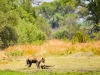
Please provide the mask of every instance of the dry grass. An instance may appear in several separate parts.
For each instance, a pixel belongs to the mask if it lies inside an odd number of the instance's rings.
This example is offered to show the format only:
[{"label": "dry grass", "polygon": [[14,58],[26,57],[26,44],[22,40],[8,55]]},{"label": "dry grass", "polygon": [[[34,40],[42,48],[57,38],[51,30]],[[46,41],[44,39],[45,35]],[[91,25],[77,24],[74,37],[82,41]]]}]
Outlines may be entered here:
[{"label": "dry grass", "polygon": [[5,52],[0,50],[0,60],[3,59],[3,60],[8,57],[5,55]]},{"label": "dry grass", "polygon": [[[85,43],[79,43],[73,44],[70,42],[65,42],[61,40],[50,40],[46,41],[43,45],[28,45],[12,46],[8,47],[10,48],[5,49],[5,53],[7,54],[7,53],[9,54],[10,53],[12,57],[10,57],[9,55],[8,60],[0,60],[0,70],[10,69],[11,70],[27,72],[33,72],[37,71],[35,63],[31,68],[28,68],[25,66],[26,62],[25,63],[26,59],[27,55],[28,55],[45,56],[46,58],[46,64],[49,65],[54,65],[56,66],[49,68],[51,69],[47,69],[44,71],[50,71],[48,72],[54,71],[61,72],[78,71],[100,71],[100,56],[91,56],[91,53],[95,52],[93,53],[100,55],[100,41],[91,42]],[[0,52],[3,58],[4,55],[5,57],[4,52]],[[68,54],[72,54],[73,55],[71,55]],[[66,55],[70,55],[69,56],[68,56]],[[56,56],[53,56],[54,55]]]},{"label": "dry grass", "polygon": [[37,55],[41,56],[52,55],[66,55],[75,53],[80,52],[90,52],[91,51],[95,54],[100,55],[100,41],[91,42],[85,43],[79,43],[73,44],[70,42],[65,42],[61,40],[50,40],[46,41],[43,45],[27,45],[13,46],[8,47],[10,48],[5,49],[6,54],[8,52],[12,52],[17,50],[18,51],[23,51],[23,55]]},{"label": "dry grass", "polygon": [[100,65],[99,67],[100,63],[100,57],[95,56],[93,57],[78,57],[78,58],[70,56],[48,56],[50,57],[46,57],[46,64],[49,65],[54,65],[54,67],[51,67],[48,69],[41,70],[43,69],[38,70],[36,66],[36,64],[32,64],[32,65],[29,69],[26,65],[25,67],[26,63],[26,59],[27,58],[23,57],[12,58],[12,61],[3,60],[1,61],[2,63],[0,65],[0,70],[11,70],[25,72],[29,73],[33,72],[37,72],[43,70],[41,71],[52,72],[69,72],[73,71],[77,72],[77,71],[81,72],[92,71],[100,71]]}]

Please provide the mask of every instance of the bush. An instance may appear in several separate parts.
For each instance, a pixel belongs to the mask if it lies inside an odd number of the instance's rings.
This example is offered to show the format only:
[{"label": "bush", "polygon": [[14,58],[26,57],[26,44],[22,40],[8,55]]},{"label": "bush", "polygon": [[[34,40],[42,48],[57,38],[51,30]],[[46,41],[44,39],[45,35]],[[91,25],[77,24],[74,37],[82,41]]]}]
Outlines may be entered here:
[{"label": "bush", "polygon": [[67,35],[67,31],[63,30],[64,31],[59,30],[61,31],[57,31],[53,36],[54,38],[59,39],[65,38]]},{"label": "bush", "polygon": [[39,29],[34,25],[32,23],[26,22],[24,21],[26,20],[21,20],[21,24],[20,22],[19,25],[17,27],[18,34],[19,36],[18,43],[24,44],[27,43],[32,43],[38,40],[42,40],[42,41],[46,39],[47,36],[46,35],[43,31]]},{"label": "bush", "polygon": [[85,33],[81,31],[77,31],[75,35],[75,37],[74,35],[72,41],[73,43],[77,42],[81,43],[85,42],[89,40],[89,36],[85,34]]},{"label": "bush", "polygon": [[94,33],[91,35],[95,38],[92,39],[99,40],[100,40],[100,32],[96,32],[98,33]]},{"label": "bush", "polygon": [[23,56],[24,51],[14,50],[15,51],[7,52],[6,55],[9,56]]}]

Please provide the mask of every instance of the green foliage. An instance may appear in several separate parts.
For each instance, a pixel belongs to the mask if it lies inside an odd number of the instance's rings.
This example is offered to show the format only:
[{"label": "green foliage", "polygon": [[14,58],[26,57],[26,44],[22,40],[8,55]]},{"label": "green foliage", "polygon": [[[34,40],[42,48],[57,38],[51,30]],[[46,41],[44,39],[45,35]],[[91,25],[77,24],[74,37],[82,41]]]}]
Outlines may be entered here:
[{"label": "green foliage", "polygon": [[12,45],[16,43],[16,44],[19,43],[25,44],[26,43],[33,43],[35,41],[41,41],[39,40],[43,41],[48,38],[46,37],[48,36],[49,38],[50,34],[50,26],[47,21],[43,18],[37,15],[36,14],[35,9],[36,8],[32,7],[32,0],[0,0],[0,7],[1,5],[0,10],[0,47],[9,47],[7,46]]},{"label": "green foliage", "polygon": [[[96,26],[98,26],[99,31],[92,33],[93,34],[91,35],[95,37],[92,39],[99,40],[100,40],[100,23]],[[95,31],[95,30],[94,29],[94,31]]]},{"label": "green foliage", "polygon": [[[81,7],[83,9],[83,13],[81,14],[81,16],[84,15],[83,17],[87,17],[86,19],[94,22],[95,24],[98,24],[100,22],[100,9],[99,6],[100,6],[100,0],[83,0],[83,1],[82,0],[79,0],[80,1],[80,4],[79,5],[81,5]],[[88,11],[86,11],[87,9]],[[89,15],[91,15],[90,17]],[[87,4],[86,1],[87,1]],[[79,11],[82,12],[82,11]],[[85,10],[84,9],[85,9]],[[85,12],[84,11],[85,11]],[[84,14],[85,14],[85,15]],[[87,16],[88,16],[88,17]]]},{"label": "green foliage", "polygon": [[5,54],[9,57],[14,56],[16,57],[17,56],[23,56],[24,52],[25,51],[13,50],[15,51],[8,52]]},{"label": "green foliage", "polygon": [[48,24],[47,20],[42,17],[38,16],[36,19],[36,21],[34,25],[37,26],[35,27],[39,29],[46,34],[46,36],[50,37],[51,33],[51,29],[50,24]]},{"label": "green foliage", "polygon": [[58,31],[52,36],[57,39],[61,39],[67,37],[67,31],[63,30],[65,31]]},{"label": "green foliage", "polygon": [[25,20],[21,20],[21,21],[17,27],[18,35],[19,37],[18,42],[23,44],[26,43],[32,43],[38,40],[45,40],[47,36],[46,36],[44,32],[43,32],[34,25],[33,24],[29,22],[25,22]]},{"label": "green foliage", "polygon": [[0,35],[2,43],[3,43],[2,47],[9,47],[7,46],[12,45],[16,43],[18,38],[16,31],[16,30],[11,27],[7,26],[5,26],[1,32],[1,35]]},{"label": "green foliage", "polygon": [[87,8],[85,7],[79,7],[78,10],[80,10],[76,13],[80,16],[78,17],[84,18],[82,17],[88,16],[86,15],[90,13],[89,12]]},{"label": "green foliage", "polygon": [[7,0],[1,0],[0,3],[0,7],[1,5],[0,10],[0,14],[1,12],[0,17],[0,38],[1,44],[0,42],[0,47],[4,48],[10,46],[8,45],[12,45],[16,43],[17,41],[17,37],[18,39],[17,33],[15,27],[18,23],[19,18],[19,14],[17,12],[13,11],[12,12],[11,5],[9,5]]},{"label": "green foliage", "polygon": [[[42,14],[43,16],[44,17],[48,20],[52,27],[53,28],[58,28],[62,25],[59,25],[60,20],[61,21],[66,22],[61,19],[64,19],[65,15],[68,14],[72,14],[75,10],[75,8],[77,5],[76,6],[77,2],[76,0],[67,0],[69,1],[62,0],[58,0],[50,3],[44,3],[38,8],[39,14]],[[73,3],[73,4],[72,5],[72,3]]]},{"label": "green foliage", "polygon": [[85,33],[81,31],[77,31],[75,35],[74,37],[73,35],[73,43],[77,42],[82,43],[87,42],[89,40],[89,36],[85,34]]},{"label": "green foliage", "polygon": [[9,11],[5,16],[7,16],[7,23],[12,26],[14,26],[18,24],[19,18],[19,14],[17,12],[13,11]]},{"label": "green foliage", "polygon": [[33,23],[37,20],[35,20],[36,16],[35,11],[33,8],[29,14],[27,11],[26,11],[21,7],[20,7],[15,10],[18,14],[19,12],[19,16],[21,19],[25,19],[25,21]]},{"label": "green foliage", "polygon": [[78,18],[78,15],[76,14],[66,14],[64,17],[64,23],[63,24],[69,27],[73,25],[74,25],[78,24],[76,23]]},{"label": "green foliage", "polygon": [[91,35],[95,37],[92,39],[99,40],[100,40],[100,32],[96,33],[94,33]]},{"label": "green foliage", "polygon": [[56,8],[53,7],[57,6],[53,3],[47,3],[45,2],[37,9],[41,11],[40,13],[47,19],[50,19],[51,17],[54,13],[56,9]]},{"label": "green foliage", "polygon": [[5,13],[9,11],[10,9],[11,11],[11,7],[8,3],[8,0],[0,0],[0,10],[4,12]]},{"label": "green foliage", "polygon": [[26,11],[27,11],[29,14],[32,8],[32,0],[19,0],[20,4],[21,2],[21,7]]},{"label": "green foliage", "polygon": [[100,72],[91,71],[85,72],[66,72],[62,73],[56,72],[45,72],[43,71],[31,73],[18,72],[6,70],[4,71],[0,71],[0,75],[43,75],[41,74],[46,75],[99,75],[100,73]]},{"label": "green foliage", "polygon": [[100,7],[99,9],[100,4],[100,0],[92,0],[94,1],[89,1],[89,3],[87,7],[89,11],[90,11],[92,12],[88,14],[91,14],[92,16],[87,19],[94,21],[97,25],[100,21]]}]

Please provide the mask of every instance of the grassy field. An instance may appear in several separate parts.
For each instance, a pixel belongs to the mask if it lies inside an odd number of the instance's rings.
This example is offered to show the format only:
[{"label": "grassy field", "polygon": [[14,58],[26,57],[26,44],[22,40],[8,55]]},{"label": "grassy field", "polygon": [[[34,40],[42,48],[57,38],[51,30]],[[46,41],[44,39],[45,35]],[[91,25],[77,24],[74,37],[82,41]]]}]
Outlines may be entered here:
[{"label": "grassy field", "polygon": [[11,51],[14,56],[13,52],[17,52],[17,54],[19,50],[19,54],[22,55],[37,55],[41,56],[39,55],[43,56],[44,54],[44,56],[48,55],[46,56],[51,55],[66,55],[73,54],[79,52],[92,52],[97,55],[100,55],[100,41],[91,42],[83,43],[79,43],[73,44],[70,42],[65,42],[61,40],[49,40],[47,41],[41,45],[34,45],[30,44],[32,45],[29,44],[25,45],[21,45],[11,46],[4,50],[7,52],[10,52],[11,55]]},{"label": "grassy field", "polygon": [[71,72],[86,72],[91,71],[100,72],[100,65],[99,67],[100,63],[100,58],[99,56],[85,57],[75,57],[73,55],[69,56],[52,56],[46,57],[46,64],[49,65],[54,65],[54,67],[50,67],[49,69],[41,69],[39,70],[37,69],[35,64],[31,65],[33,66],[29,68],[26,66],[25,67],[26,63],[25,61],[26,57],[14,57],[8,60],[2,60],[0,63],[0,70],[11,70],[21,72],[29,73],[42,71],[49,72],[60,72],[64,73]]},{"label": "grassy field", "polygon": [[[8,48],[3,51],[0,52],[0,75],[99,75],[100,73],[100,58],[99,53],[100,45],[100,41],[87,43],[83,43],[79,44],[80,43],[74,44],[73,44],[69,42],[64,42],[60,40],[51,40],[46,42],[42,45],[28,45],[12,46]],[[26,59],[28,55],[42,56],[46,58],[46,65],[54,65],[54,67],[50,67],[49,69],[37,69],[35,64],[31,65],[33,66],[29,68],[28,67],[24,65],[26,65]]]},{"label": "grassy field", "polygon": [[92,71],[88,72],[67,72],[65,73],[53,72],[52,73],[43,71],[38,72],[34,73],[28,73],[22,72],[8,71],[0,71],[0,75],[100,75],[100,72],[90,72]]}]

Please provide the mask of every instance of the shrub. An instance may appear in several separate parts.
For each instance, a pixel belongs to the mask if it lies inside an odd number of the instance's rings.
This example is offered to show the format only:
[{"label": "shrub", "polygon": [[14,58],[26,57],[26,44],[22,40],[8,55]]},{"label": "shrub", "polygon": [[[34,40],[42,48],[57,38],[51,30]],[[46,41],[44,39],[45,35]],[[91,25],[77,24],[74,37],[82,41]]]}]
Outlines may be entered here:
[{"label": "shrub", "polygon": [[17,27],[18,34],[19,38],[18,39],[18,43],[24,44],[27,43],[32,43],[38,40],[45,40],[47,36],[46,35],[43,31],[39,29],[34,25],[32,23],[26,22],[24,21],[26,20],[21,20],[21,22]]},{"label": "shrub", "polygon": [[57,31],[53,36],[54,38],[59,39],[65,38],[67,34],[67,31],[63,30],[64,31],[59,30],[61,31]]},{"label": "shrub", "polygon": [[81,43],[85,42],[89,40],[89,36],[83,32],[82,31],[78,31],[77,33],[76,31],[75,37],[74,35],[72,41],[73,43],[77,42]]},{"label": "shrub", "polygon": [[15,51],[7,52],[6,55],[9,56],[23,56],[24,51],[14,50]]}]

